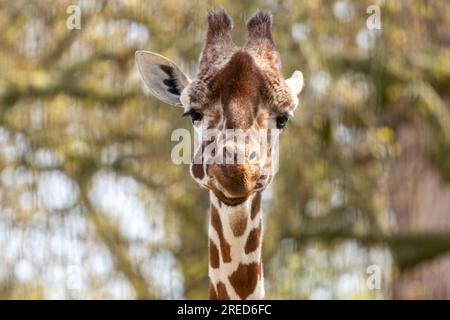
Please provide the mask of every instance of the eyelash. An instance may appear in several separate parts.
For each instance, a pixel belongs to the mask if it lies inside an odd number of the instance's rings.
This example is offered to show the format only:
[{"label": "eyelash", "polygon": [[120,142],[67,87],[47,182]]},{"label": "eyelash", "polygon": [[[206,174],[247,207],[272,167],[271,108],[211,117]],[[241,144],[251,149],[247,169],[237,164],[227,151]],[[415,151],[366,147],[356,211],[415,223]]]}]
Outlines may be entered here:
[{"label": "eyelash", "polygon": [[281,129],[280,130],[285,128],[289,120],[289,119],[288,115],[284,114],[283,115],[277,116],[276,119],[276,125],[277,129]]},{"label": "eyelash", "polygon": [[183,113],[183,117],[188,116],[190,116],[192,120],[193,124],[196,121],[201,121],[203,117],[203,116],[200,112],[195,110],[196,109],[189,109],[189,110]]}]

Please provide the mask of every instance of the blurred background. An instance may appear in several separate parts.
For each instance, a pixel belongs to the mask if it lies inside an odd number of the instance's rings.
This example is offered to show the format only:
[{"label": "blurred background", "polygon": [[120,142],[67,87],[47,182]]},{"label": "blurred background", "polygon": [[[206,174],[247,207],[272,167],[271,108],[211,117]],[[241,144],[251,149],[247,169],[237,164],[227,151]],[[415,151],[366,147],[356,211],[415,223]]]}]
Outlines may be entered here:
[{"label": "blurred background", "polygon": [[[280,169],[271,187],[262,196],[265,215],[264,260],[267,299],[450,299],[450,3],[443,0],[414,1],[344,0],[301,1],[287,0],[237,1],[75,1],[52,1],[0,0],[0,298],[49,299],[175,299],[201,299],[207,297],[207,249],[208,193],[196,185],[185,166],[171,163],[171,132],[177,128],[191,129],[191,121],[181,117],[181,111],[147,95],[134,63],[134,52],[141,49],[157,52],[176,61],[189,75],[194,76],[206,29],[206,11],[223,5],[234,19],[233,38],[239,46],[246,42],[245,22],[258,8],[273,12],[273,34],[281,55],[285,77],[300,68],[306,79],[296,116],[281,138]],[[368,28],[368,7],[375,4],[380,9],[381,29]],[[68,28],[75,12],[71,4],[80,9],[80,29]]]}]

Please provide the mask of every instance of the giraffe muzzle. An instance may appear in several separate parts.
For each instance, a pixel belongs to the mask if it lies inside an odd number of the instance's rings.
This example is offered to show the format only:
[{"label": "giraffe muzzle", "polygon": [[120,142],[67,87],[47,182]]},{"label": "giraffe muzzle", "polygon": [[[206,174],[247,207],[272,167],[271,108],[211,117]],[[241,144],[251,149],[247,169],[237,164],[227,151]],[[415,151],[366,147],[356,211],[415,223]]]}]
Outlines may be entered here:
[{"label": "giraffe muzzle", "polygon": [[211,166],[210,173],[212,177],[218,185],[217,188],[220,191],[226,196],[230,198],[239,198],[243,197],[247,198],[255,188],[259,178],[259,170],[251,165],[249,164],[216,164]]}]

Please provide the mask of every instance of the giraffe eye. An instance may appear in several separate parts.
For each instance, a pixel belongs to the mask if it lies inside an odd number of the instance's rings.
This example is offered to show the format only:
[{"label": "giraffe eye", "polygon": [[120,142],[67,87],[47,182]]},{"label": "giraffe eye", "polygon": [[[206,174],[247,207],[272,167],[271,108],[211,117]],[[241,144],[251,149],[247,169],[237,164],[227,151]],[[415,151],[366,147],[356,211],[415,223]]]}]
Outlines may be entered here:
[{"label": "giraffe eye", "polygon": [[277,129],[283,129],[285,128],[287,123],[289,119],[287,115],[281,115],[276,118],[276,123]]},{"label": "giraffe eye", "polygon": [[187,111],[182,115],[185,116],[190,116],[192,120],[193,123],[197,121],[201,121],[203,117],[202,113],[199,112],[193,109],[191,109]]},{"label": "giraffe eye", "polygon": [[191,114],[191,118],[193,122],[202,120],[203,116],[200,112],[194,112]]}]

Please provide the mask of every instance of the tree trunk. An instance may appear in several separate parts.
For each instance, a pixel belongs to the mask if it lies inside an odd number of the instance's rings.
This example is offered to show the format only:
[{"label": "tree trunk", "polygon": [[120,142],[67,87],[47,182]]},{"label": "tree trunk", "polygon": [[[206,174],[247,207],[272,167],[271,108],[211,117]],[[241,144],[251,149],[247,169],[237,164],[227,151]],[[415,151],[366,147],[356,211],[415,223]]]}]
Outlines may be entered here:
[{"label": "tree trunk", "polygon": [[[398,130],[398,141],[402,151],[399,159],[391,168],[389,191],[390,204],[397,229],[402,232],[415,231],[441,231],[450,230],[450,186],[442,183],[439,174],[430,164],[426,157],[424,149],[424,132],[417,126],[406,126]],[[394,280],[392,287],[392,298],[397,299],[450,299],[450,252],[424,262],[402,272]]]}]

